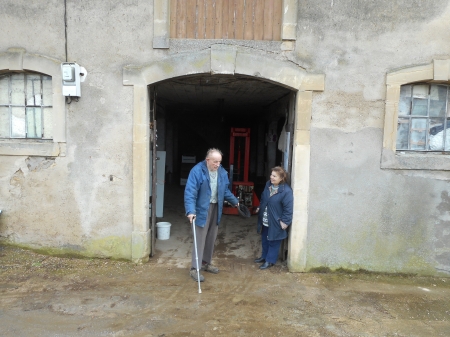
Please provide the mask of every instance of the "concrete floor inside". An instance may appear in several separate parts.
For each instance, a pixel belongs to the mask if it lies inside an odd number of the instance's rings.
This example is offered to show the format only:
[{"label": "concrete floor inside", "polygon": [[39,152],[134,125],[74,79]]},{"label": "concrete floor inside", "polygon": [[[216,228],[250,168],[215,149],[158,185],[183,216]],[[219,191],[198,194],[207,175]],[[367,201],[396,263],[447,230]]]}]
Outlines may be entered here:
[{"label": "concrete floor inside", "polygon": [[[168,222],[171,224],[170,231],[170,236],[168,240],[162,240],[156,239],[154,256],[150,258],[155,260],[159,263],[163,263],[183,268],[189,268],[191,259],[193,241],[192,228],[185,214],[184,205],[184,187],[176,184],[166,184],[165,187],[163,218],[157,218],[157,222]],[[249,218],[244,218],[240,216],[228,215],[222,215],[213,260],[213,264],[217,264],[214,260],[226,261],[231,259],[246,260],[251,261],[260,254],[261,250],[260,236],[256,232],[256,226],[257,216],[255,215]]]}]

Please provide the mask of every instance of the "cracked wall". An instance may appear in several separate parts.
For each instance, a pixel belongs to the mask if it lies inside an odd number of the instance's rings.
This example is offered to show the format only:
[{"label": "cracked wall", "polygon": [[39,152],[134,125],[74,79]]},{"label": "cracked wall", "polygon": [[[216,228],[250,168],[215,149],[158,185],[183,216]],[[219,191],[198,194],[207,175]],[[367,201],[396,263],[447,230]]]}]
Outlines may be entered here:
[{"label": "cracked wall", "polygon": [[[444,33],[449,31],[450,4],[448,0],[381,1],[337,0],[322,2],[311,0],[298,1],[298,17],[294,50],[279,42],[218,40],[170,40],[170,49],[153,49],[153,1],[145,2],[135,0],[124,2],[67,1],[66,10],[63,2],[53,0],[45,5],[19,0],[7,0],[0,3],[0,16],[5,32],[0,42],[1,53],[12,47],[23,47],[30,53],[76,62],[87,69],[88,75],[82,86],[82,96],[79,101],[65,106],[67,144],[64,156],[42,157],[12,155],[0,156],[0,236],[20,244],[51,249],[55,252],[70,252],[83,255],[128,258],[132,256],[133,190],[133,147],[133,87],[123,85],[123,67],[130,64],[139,65],[154,63],[176,55],[182,63],[191,54],[226,47],[256,57],[260,55],[273,61],[270,66],[276,68],[276,61],[287,61],[311,74],[325,74],[325,91],[312,95],[311,142],[311,170],[306,265],[310,268],[321,267],[359,269],[393,272],[449,273],[450,269],[449,242],[449,171],[403,170],[382,170],[380,164],[387,73],[395,69],[430,63],[434,59],[450,59],[450,46]],[[67,57],[65,43],[64,14],[67,10]],[[219,70],[224,60],[217,59],[213,69]],[[151,69],[149,76],[158,76],[157,69]],[[182,69],[183,64],[175,64],[173,69]]]},{"label": "cracked wall", "polygon": [[296,51],[292,56],[309,71],[322,70],[326,75],[325,91],[315,95],[313,102],[311,128],[311,184],[307,263],[309,269],[324,266],[331,269],[346,268],[353,270],[361,268],[376,271],[450,275],[449,209],[445,197],[449,193],[450,170],[413,170],[381,169],[380,163],[382,150],[386,92],[386,74],[394,70],[430,63],[435,59],[449,59],[450,49],[443,32],[449,30],[450,5],[448,1],[427,2],[423,1],[370,2],[356,1],[334,1],[327,5],[313,1],[301,1]]}]

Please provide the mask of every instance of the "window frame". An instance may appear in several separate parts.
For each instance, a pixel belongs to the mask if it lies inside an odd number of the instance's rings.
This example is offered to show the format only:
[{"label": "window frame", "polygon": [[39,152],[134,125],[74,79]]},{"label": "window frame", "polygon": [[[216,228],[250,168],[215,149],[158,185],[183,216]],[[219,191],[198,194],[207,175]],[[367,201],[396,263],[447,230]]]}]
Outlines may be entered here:
[{"label": "window frame", "polygon": [[25,49],[21,48],[10,48],[6,52],[0,53],[0,73],[27,72],[31,72],[49,76],[52,78],[52,127],[53,139],[27,138],[4,138],[0,139],[0,156],[37,156],[54,157],[66,155],[66,130],[65,109],[66,109],[64,96],[62,95],[61,60],[56,59],[41,55],[27,53]]},{"label": "window frame", "polygon": [[423,170],[450,171],[450,155],[445,152],[431,152],[409,151],[397,151],[396,146],[397,134],[398,112],[398,108],[400,97],[400,90],[402,85],[423,82],[432,83],[449,84],[450,80],[450,59],[445,60],[434,60],[429,64],[411,67],[402,69],[388,73],[386,77],[385,125],[384,126],[383,145],[381,157],[381,169],[387,169],[410,170]]},{"label": "window frame", "polygon": [[[3,104],[0,101],[0,108],[8,108],[9,124],[9,136],[0,136],[0,139],[33,139],[52,140],[54,135],[46,136],[45,129],[50,127],[45,121],[45,109],[53,109],[53,102],[49,105],[44,98],[44,85],[46,78],[53,82],[53,79],[48,75],[35,72],[12,72],[0,74],[0,77],[8,77],[8,100],[7,104]],[[24,136],[14,135],[12,119],[13,115],[13,108],[23,108],[24,112]],[[11,94],[14,79],[13,76],[19,74],[23,74],[23,96],[24,100],[22,104],[15,103]],[[31,132],[29,132],[30,122],[29,120],[30,116],[28,112],[31,109],[40,109],[40,123],[35,122],[33,123],[35,127],[40,125],[40,131],[33,136]],[[29,88],[29,83],[30,77],[39,77],[39,98],[38,102],[35,97],[36,93],[33,89],[33,103],[30,105]],[[50,95],[51,102],[54,95]],[[33,119],[37,119],[35,114]]]},{"label": "window frame", "polygon": [[[418,152],[432,152],[450,154],[450,144],[444,144],[447,138],[447,134],[450,130],[446,130],[450,125],[449,96],[450,85],[441,83],[418,82],[420,83],[405,84],[400,87],[400,91],[398,115],[398,126],[401,120],[405,121],[401,124],[406,124],[409,126],[404,130],[407,132],[406,143],[406,148],[398,148],[399,142],[398,128],[397,126],[396,151],[402,151],[409,152],[413,151]],[[433,103],[432,97],[433,91],[434,86],[439,92],[440,88],[445,88],[444,109],[444,114],[441,116],[436,116],[432,115],[433,109],[432,107]],[[443,149],[438,150],[430,148],[433,127],[430,124],[439,120],[441,120],[442,129]],[[412,125],[421,120],[426,122],[425,133],[422,137],[424,139],[423,150],[416,142],[416,148],[414,148],[414,143],[411,135],[414,130],[418,130]],[[410,94],[404,97],[408,98],[407,107],[407,113],[402,113],[400,106],[402,106],[402,93],[406,87]],[[415,100],[423,100],[426,107],[426,114],[414,113],[417,106]],[[423,98],[416,97],[415,88],[419,88],[422,87],[426,87],[426,93]]]}]

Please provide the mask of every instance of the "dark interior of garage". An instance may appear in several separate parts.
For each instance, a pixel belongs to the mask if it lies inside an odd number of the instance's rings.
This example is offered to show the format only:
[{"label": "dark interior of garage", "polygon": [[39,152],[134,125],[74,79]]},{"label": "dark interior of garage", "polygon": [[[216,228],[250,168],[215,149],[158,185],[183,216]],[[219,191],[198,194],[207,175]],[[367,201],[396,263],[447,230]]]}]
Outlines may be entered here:
[{"label": "dark interior of garage", "polygon": [[[197,162],[203,159],[208,149],[213,147],[221,149],[223,156],[222,166],[228,171],[230,157],[230,131],[232,127],[250,128],[249,179],[257,183],[264,183],[267,177],[267,165],[279,165],[282,160],[282,151],[276,151],[272,156],[267,151],[267,139],[269,133],[280,134],[286,120],[291,90],[274,84],[243,76],[229,75],[204,75],[200,76],[185,77],[159,83],[155,88],[156,92],[156,119],[158,123],[158,150],[167,150],[166,177],[166,183],[173,184],[179,184],[182,177],[181,166],[181,156],[195,156]],[[242,178],[243,164],[240,172],[234,171],[234,181]],[[243,139],[237,139],[235,146],[243,148]]]},{"label": "dark interior of garage", "polygon": [[[292,90],[272,83],[244,76],[230,75],[203,75],[171,79],[157,84],[150,88],[151,106],[155,106],[155,116],[157,128],[157,151],[166,151],[165,176],[164,216],[155,221],[171,221],[173,238],[167,241],[157,241],[156,245],[161,257],[183,259],[190,251],[190,241],[186,242],[185,237],[190,237],[184,214],[183,195],[185,182],[191,167],[203,159],[209,148],[219,148],[223,154],[222,166],[230,173],[230,133],[232,128],[242,128],[250,131],[250,147],[248,153],[248,180],[253,184],[255,194],[259,197],[268,178],[271,166],[282,165],[286,154],[278,149],[277,140],[283,129],[290,131],[294,130],[289,113],[293,114],[292,99],[295,95]],[[221,241],[244,246],[251,250],[237,254],[243,258],[253,256],[258,248],[254,241],[249,241],[248,237],[256,238],[255,233],[246,227],[255,225],[256,215],[245,221],[239,217],[227,216],[222,218],[216,254],[230,253],[229,247],[221,251]],[[242,181],[245,174],[245,137],[235,137],[232,181]],[[183,164],[183,158],[196,158],[191,164]],[[240,229],[231,229],[237,224]]]}]

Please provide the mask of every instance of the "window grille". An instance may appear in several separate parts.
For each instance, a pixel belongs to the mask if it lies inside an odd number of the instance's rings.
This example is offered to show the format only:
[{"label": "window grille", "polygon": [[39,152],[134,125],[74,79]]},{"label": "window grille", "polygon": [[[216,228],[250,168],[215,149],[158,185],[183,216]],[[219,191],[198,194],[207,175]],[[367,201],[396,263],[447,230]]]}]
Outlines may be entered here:
[{"label": "window grille", "polygon": [[52,124],[53,126],[52,115],[53,103],[52,77],[36,73],[10,73],[8,74],[0,74],[0,138],[20,138],[43,139],[53,139]]},{"label": "window grille", "polygon": [[399,106],[398,109],[398,119],[396,147],[397,151],[450,151],[450,108],[449,85],[418,83],[420,84],[405,85],[401,86]]}]

